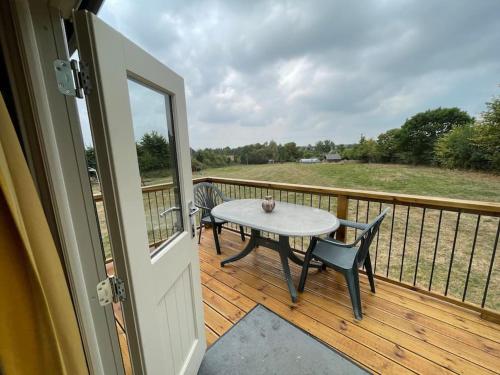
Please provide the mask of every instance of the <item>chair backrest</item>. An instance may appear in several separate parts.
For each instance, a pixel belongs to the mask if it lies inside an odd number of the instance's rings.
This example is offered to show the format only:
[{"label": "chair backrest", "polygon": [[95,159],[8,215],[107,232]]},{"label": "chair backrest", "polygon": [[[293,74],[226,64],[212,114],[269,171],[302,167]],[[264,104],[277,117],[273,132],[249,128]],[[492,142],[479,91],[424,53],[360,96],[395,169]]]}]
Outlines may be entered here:
[{"label": "chair backrest", "polygon": [[201,209],[201,213],[202,217],[207,216],[213,208],[224,201],[224,195],[214,184],[206,182],[202,182],[194,185],[194,201],[195,205]]},{"label": "chair backrest", "polygon": [[388,212],[389,212],[390,208],[386,208],[380,213],[358,237],[362,237],[360,246],[358,252],[357,256],[358,266],[360,266],[364,263],[368,253],[371,244],[379,229],[381,224]]}]

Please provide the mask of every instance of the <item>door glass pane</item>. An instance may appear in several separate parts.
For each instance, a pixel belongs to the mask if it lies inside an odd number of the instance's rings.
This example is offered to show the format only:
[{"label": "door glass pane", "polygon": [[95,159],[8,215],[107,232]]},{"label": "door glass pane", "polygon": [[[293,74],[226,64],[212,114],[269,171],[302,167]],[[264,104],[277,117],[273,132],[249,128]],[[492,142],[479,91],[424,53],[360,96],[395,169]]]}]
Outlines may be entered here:
[{"label": "door glass pane", "polygon": [[128,84],[135,140],[140,173],[143,202],[149,241],[149,250],[153,256],[159,248],[183,230],[182,213],[177,169],[175,137],[173,122],[171,98],[168,94],[155,90],[129,78]]}]

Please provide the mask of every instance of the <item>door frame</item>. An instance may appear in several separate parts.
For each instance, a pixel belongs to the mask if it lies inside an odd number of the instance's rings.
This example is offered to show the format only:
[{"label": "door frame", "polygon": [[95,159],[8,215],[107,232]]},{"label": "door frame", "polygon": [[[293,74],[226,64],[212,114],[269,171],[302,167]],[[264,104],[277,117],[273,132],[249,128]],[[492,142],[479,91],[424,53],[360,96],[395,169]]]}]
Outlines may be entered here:
[{"label": "door frame", "polygon": [[[123,374],[124,370],[112,306],[101,307],[98,302],[96,286],[99,281],[107,277],[102,252],[92,193],[88,178],[84,147],[75,98],[62,96],[57,89],[53,67],[54,59],[69,59],[68,44],[63,23],[63,14],[68,15],[68,1],[58,9],[36,0],[11,0],[2,5],[2,10],[7,10],[11,19],[15,35],[10,35],[5,25],[1,27],[2,44],[21,130],[21,137],[27,160],[38,190],[48,202],[43,209],[52,208],[53,214],[48,214],[49,226],[54,229],[63,259],[63,264],[79,325],[89,370],[93,374]],[[14,38],[17,50],[7,48],[6,38]]]},{"label": "door frame", "polygon": [[[200,363],[206,348],[203,325],[203,313],[198,258],[195,246],[195,235],[190,226],[189,203],[193,201],[191,165],[184,86],[183,78],[90,12],[78,11],[73,16],[81,60],[85,59],[90,78],[91,93],[86,97],[89,110],[89,117],[95,142],[96,156],[103,188],[102,192],[107,214],[108,228],[116,270],[127,291],[127,298],[122,304],[129,343],[131,361],[133,368],[143,372],[150,371],[159,372],[162,355],[156,349],[163,339],[158,333],[158,328],[153,323],[158,314],[155,308],[159,290],[153,280],[161,279],[164,287],[173,286],[180,274],[175,274],[180,268],[171,268],[167,274],[163,272],[171,265],[186,262],[192,288],[194,329],[197,334],[189,355],[185,360],[189,365],[184,369],[190,374]],[[174,131],[176,169],[178,174],[182,213],[183,231],[162,246],[157,255],[151,256],[147,250],[148,243],[145,219],[136,213],[143,211],[143,199],[140,190],[140,179],[133,130],[132,111],[127,109],[130,105],[128,79],[170,98],[170,107],[166,114]],[[166,296],[166,291],[162,289],[159,295]],[[146,275],[148,270],[157,276]],[[181,256],[172,258],[174,253]]]}]

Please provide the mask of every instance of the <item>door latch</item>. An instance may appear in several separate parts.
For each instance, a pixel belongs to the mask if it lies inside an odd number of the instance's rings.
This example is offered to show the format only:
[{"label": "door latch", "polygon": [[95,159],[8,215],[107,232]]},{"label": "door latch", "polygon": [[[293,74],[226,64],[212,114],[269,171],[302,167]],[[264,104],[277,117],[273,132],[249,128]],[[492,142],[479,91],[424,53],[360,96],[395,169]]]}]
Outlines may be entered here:
[{"label": "door latch", "polygon": [[105,306],[113,302],[122,302],[126,300],[126,293],[124,283],[121,279],[115,276],[111,276],[106,279],[102,281],[97,284],[97,294],[99,302],[101,306]]}]

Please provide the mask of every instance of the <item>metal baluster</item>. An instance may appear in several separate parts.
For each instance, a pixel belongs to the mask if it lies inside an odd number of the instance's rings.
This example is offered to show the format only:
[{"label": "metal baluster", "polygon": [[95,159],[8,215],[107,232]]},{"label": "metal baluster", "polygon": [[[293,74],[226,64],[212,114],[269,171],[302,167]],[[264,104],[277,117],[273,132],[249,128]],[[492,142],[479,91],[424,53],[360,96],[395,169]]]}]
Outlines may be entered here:
[{"label": "metal baluster", "polygon": [[415,265],[414,279],[413,284],[415,287],[417,277],[419,261],[421,246],[423,231],[425,219],[426,209],[424,206],[423,210],[421,224],[419,240],[417,252],[416,267]]},{"label": "metal baluster", "polygon": [[[175,233],[176,229],[176,225],[174,213],[172,210],[170,213],[170,216],[172,224],[172,235]],[[169,198],[169,207],[173,207],[172,202],[172,190],[174,190],[175,189],[170,189],[168,190]],[[174,194],[174,206],[176,202],[175,197],[175,191]]]},{"label": "metal baluster", "polygon": [[458,233],[461,215],[461,214],[460,210],[458,213],[455,231],[453,244],[448,273],[445,291],[445,296],[447,296],[448,291],[449,287],[449,283],[453,264],[455,250],[456,246],[456,242]]},{"label": "metal baluster", "polygon": [[495,260],[496,251],[498,243],[500,231],[500,218],[498,226],[494,245],[491,259],[487,278],[485,288],[481,305],[482,308],[484,308],[486,302],[489,285],[492,271]]},{"label": "metal baluster", "polygon": [[[164,209],[166,209],[170,207],[169,199],[168,194],[169,190],[165,189],[162,193],[163,205]],[[170,234],[168,226],[168,220],[167,215],[164,215],[163,218],[165,222],[166,230],[167,234],[167,238],[170,237]],[[167,194],[168,201],[165,204],[165,194]]]},{"label": "metal baluster", "polygon": [[[365,223],[368,223],[369,216],[370,202],[371,201],[367,201],[367,207],[366,214]],[[365,267],[363,264],[363,269],[365,269]]]},{"label": "metal baluster", "polygon": [[440,231],[442,219],[443,210],[440,210],[440,214],[439,217],[437,230],[435,243],[435,247],[434,251],[433,260],[431,268],[431,272],[429,286],[428,290],[430,291],[432,286],[433,276],[438,247],[439,243]]},{"label": "metal baluster", "polygon": [[407,211],[405,227],[404,240],[403,244],[402,259],[401,264],[399,281],[403,280],[402,279],[402,275],[404,266],[404,262],[406,246],[407,235],[409,218],[410,208],[410,206],[408,206]]},{"label": "metal baluster", "polygon": [[147,192],[148,202],[150,216],[152,232],[153,236],[153,244],[156,244],[155,232],[154,227],[153,218],[151,208],[150,196],[150,192]]},{"label": "metal baluster", "polygon": [[[164,193],[164,190],[160,190],[161,196],[162,206],[162,210],[163,210],[167,209],[165,207]],[[166,229],[167,239],[169,236],[168,229],[168,225],[165,217],[163,217],[163,220],[165,224],[165,231]]]},{"label": "metal baluster", "polygon": [[[304,248],[304,237],[301,237],[301,250],[305,249]],[[305,203],[304,205],[305,201],[305,195],[306,194],[302,193],[302,204],[304,207]]]},{"label": "metal baluster", "polygon": [[[377,231],[376,246],[375,254],[374,271],[372,272],[376,273],[377,263],[378,255],[379,241],[379,237],[381,228],[379,226],[379,230]],[[382,211],[382,204],[380,201],[379,206],[379,210],[378,215],[380,215]]]},{"label": "metal baluster", "polygon": [[154,192],[156,207],[156,209],[158,221],[158,225],[159,231],[160,241],[164,239],[162,237],[161,226],[160,216],[159,213],[160,213],[158,208],[158,204],[157,191]]},{"label": "metal baluster", "polygon": [[469,279],[472,265],[474,255],[477,239],[481,215],[478,215],[477,218],[476,227],[472,246],[468,269],[462,299],[462,301],[465,301],[466,294],[468,286]]},{"label": "metal baluster", "polygon": [[[298,203],[297,202],[297,192],[294,192],[294,204]],[[296,237],[293,237],[294,248],[296,249]]]},{"label": "metal baluster", "polygon": [[[355,221],[358,222],[359,218],[359,202],[360,202],[358,198],[356,206],[356,216]],[[355,238],[357,238],[357,233],[358,229],[356,227],[355,232]],[[347,215],[348,216],[349,216],[348,212]]]},{"label": "metal baluster", "polygon": [[391,252],[392,248],[393,229],[394,225],[395,213],[396,215],[395,207],[396,207],[394,203],[393,206],[392,216],[391,225],[391,229],[389,247],[388,257],[386,273],[386,277],[388,277],[390,265]]}]

